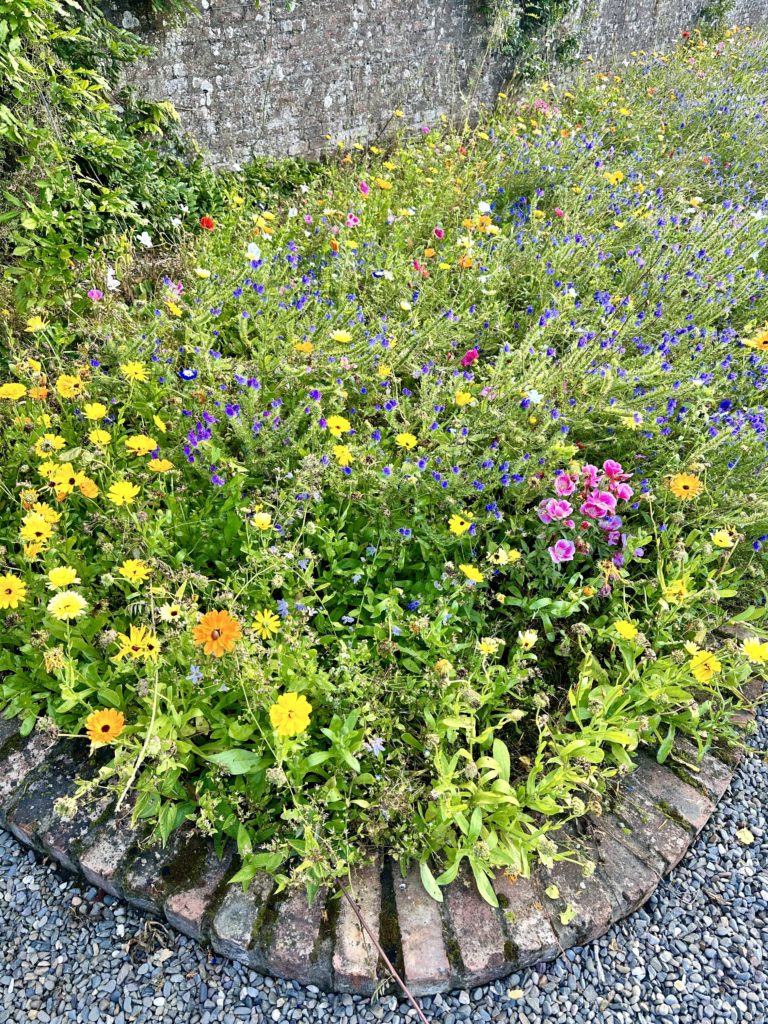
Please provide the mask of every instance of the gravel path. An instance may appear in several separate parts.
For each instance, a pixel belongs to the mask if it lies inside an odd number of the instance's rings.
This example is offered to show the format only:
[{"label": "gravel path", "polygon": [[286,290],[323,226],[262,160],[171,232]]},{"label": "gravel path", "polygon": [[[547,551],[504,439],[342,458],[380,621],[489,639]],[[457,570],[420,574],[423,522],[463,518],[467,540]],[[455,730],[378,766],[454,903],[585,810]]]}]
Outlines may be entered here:
[{"label": "gravel path", "polygon": [[[682,865],[661,885],[646,907],[586,948],[568,951],[564,958],[481,989],[422,1000],[427,1018],[444,1023],[497,1021],[557,1024],[642,1024],[708,1022],[715,1024],[762,1024],[768,1017],[768,767],[765,759],[755,755],[743,762],[724,800]],[[327,996],[313,989],[265,978],[237,965],[206,956],[193,942],[155,926],[110,898],[94,903],[96,893],[41,863],[7,835],[0,833],[0,1024],[91,1022],[103,1024],[215,1024],[341,1021],[353,1023],[413,1021],[413,1011],[392,995],[373,1002],[349,996]],[[768,715],[762,713],[757,745],[768,749]],[[755,841],[744,846],[735,833],[747,825]]]}]

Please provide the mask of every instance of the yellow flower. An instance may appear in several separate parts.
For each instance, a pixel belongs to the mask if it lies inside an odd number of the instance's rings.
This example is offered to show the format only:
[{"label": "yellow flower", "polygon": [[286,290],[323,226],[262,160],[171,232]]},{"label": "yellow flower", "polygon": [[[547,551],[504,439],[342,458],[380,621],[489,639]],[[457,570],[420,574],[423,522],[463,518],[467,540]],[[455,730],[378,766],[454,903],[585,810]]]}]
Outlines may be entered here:
[{"label": "yellow flower", "polygon": [[169,311],[173,316],[178,317],[182,316],[182,308],[178,304],[171,300],[166,300],[167,307]]},{"label": "yellow flower", "polygon": [[104,447],[111,443],[112,438],[108,431],[97,428],[90,431],[88,435],[89,440],[94,444],[100,447]]},{"label": "yellow flower", "polygon": [[148,378],[146,368],[141,362],[135,361],[130,361],[120,365],[120,369],[126,378],[131,381],[145,382]]},{"label": "yellow flower", "polygon": [[57,379],[55,386],[57,392],[61,397],[68,398],[72,398],[76,397],[82,393],[84,386],[83,382],[80,377],[67,374],[62,374]]},{"label": "yellow flower", "polygon": [[252,514],[250,521],[252,525],[256,528],[263,531],[270,528],[272,522],[270,514],[265,512],[257,511]]},{"label": "yellow flower", "polygon": [[749,662],[753,664],[765,664],[768,660],[768,642],[758,640],[757,638],[748,638],[743,641],[742,650]]},{"label": "yellow flower", "polygon": [[767,325],[752,337],[743,342],[746,346],[762,351],[768,351],[768,325]]},{"label": "yellow flower", "polygon": [[26,322],[25,333],[35,333],[44,330],[47,326],[47,322],[42,319],[38,314],[29,318]]},{"label": "yellow flower", "polygon": [[399,433],[395,439],[398,446],[403,447],[409,450],[413,449],[417,445],[418,441],[414,435],[409,433]]},{"label": "yellow flower", "polygon": [[730,530],[722,528],[713,532],[711,536],[712,543],[717,547],[723,549],[727,549],[733,547],[735,540]]},{"label": "yellow flower", "polygon": [[536,630],[531,629],[523,631],[519,631],[517,638],[518,645],[525,651],[531,650],[535,645],[538,639],[538,634]]},{"label": "yellow flower", "polygon": [[167,426],[165,421],[159,416],[155,414],[153,416],[153,422],[157,429],[162,433],[167,433]]},{"label": "yellow flower", "polygon": [[31,513],[26,516],[20,531],[20,536],[23,541],[31,543],[45,543],[51,536],[53,532],[53,528],[51,524],[47,522],[45,518],[36,513]]},{"label": "yellow flower", "polygon": [[158,458],[153,458],[146,464],[151,471],[158,473],[164,473],[169,471],[174,468],[173,463],[166,459]]},{"label": "yellow flower", "polygon": [[157,444],[156,440],[144,434],[129,437],[125,439],[125,445],[131,453],[136,456],[143,456],[148,454],[157,448]]},{"label": "yellow flower", "polygon": [[448,676],[453,670],[453,666],[449,660],[443,658],[438,660],[435,664],[434,668],[437,673],[442,676]]},{"label": "yellow flower", "polygon": [[460,564],[458,567],[471,582],[478,583],[482,582],[484,578],[482,573],[474,566],[470,564]]},{"label": "yellow flower", "polygon": [[345,445],[334,445],[331,450],[339,465],[346,467],[352,463],[353,459],[353,455],[350,449]]},{"label": "yellow flower", "polygon": [[199,278],[203,280],[210,278],[211,274],[210,270],[203,268],[197,267],[194,271],[195,275]]},{"label": "yellow flower", "polygon": [[704,490],[703,485],[698,477],[692,474],[686,473],[674,475],[669,481],[669,487],[674,496],[681,500],[691,500],[697,497]]},{"label": "yellow flower", "polygon": [[301,354],[305,354],[310,355],[314,350],[314,346],[312,342],[308,341],[302,341],[294,344],[294,350]]},{"label": "yellow flower", "polygon": [[388,190],[392,188],[392,183],[389,181],[379,177],[375,177],[374,181],[377,186],[378,187],[383,190]]},{"label": "yellow flower", "polygon": [[56,619],[60,621],[69,621],[83,615],[87,607],[87,602],[80,594],[74,591],[61,591],[49,600],[47,607],[48,612]]},{"label": "yellow flower", "polygon": [[136,485],[125,480],[121,480],[115,482],[111,485],[107,494],[107,498],[114,504],[118,506],[127,505],[131,504],[141,491]]},{"label": "yellow flower", "polygon": [[498,548],[497,550],[488,555],[488,559],[493,565],[506,566],[510,561],[508,552],[503,548]]},{"label": "yellow flower", "polygon": [[522,554],[519,550],[515,549],[511,549],[507,552],[509,564],[514,564],[522,558]]},{"label": "yellow flower", "polygon": [[44,502],[37,502],[32,507],[32,511],[40,515],[49,523],[54,525],[61,520],[61,514],[59,513],[48,504]]},{"label": "yellow flower", "polygon": [[95,402],[90,403],[86,403],[83,408],[83,413],[87,419],[95,421],[101,420],[107,414],[107,408],[103,403]]},{"label": "yellow flower", "polygon": [[342,344],[350,343],[353,339],[352,335],[348,330],[338,329],[331,332],[331,339]]},{"label": "yellow flower", "polygon": [[128,657],[132,660],[156,660],[160,650],[160,646],[156,636],[148,627],[131,625],[128,634],[117,633],[117,638],[121,648],[111,659],[116,662],[120,662],[123,658]]},{"label": "yellow flower", "polygon": [[473,397],[471,393],[463,390],[458,390],[454,395],[455,402],[460,408],[468,404],[472,401]]},{"label": "yellow flower", "polygon": [[637,627],[629,621],[625,620],[617,620],[613,624],[614,628],[621,638],[630,641],[635,639],[638,633]]},{"label": "yellow flower", "polygon": [[252,625],[257,634],[263,639],[269,639],[279,631],[280,627],[280,619],[274,612],[264,609],[255,614],[254,621]]},{"label": "yellow flower", "polygon": [[93,744],[105,744],[110,743],[117,739],[124,729],[125,719],[122,712],[112,709],[106,709],[92,713],[86,720],[85,725],[87,735]]},{"label": "yellow flower", "polygon": [[484,655],[495,655],[503,641],[498,638],[483,638],[478,641],[478,650]]},{"label": "yellow flower", "polygon": [[57,590],[78,584],[81,582],[76,570],[68,566],[53,567],[47,574],[48,583],[47,588],[51,590]]},{"label": "yellow flower", "polygon": [[664,588],[663,595],[666,600],[672,602],[683,602],[687,597],[689,592],[685,580],[680,579],[671,582]]},{"label": "yellow flower", "polygon": [[148,578],[152,571],[151,567],[147,565],[144,561],[136,559],[129,559],[124,561],[118,569],[119,574],[125,579],[132,583],[142,582]]},{"label": "yellow flower", "polygon": [[721,671],[722,665],[713,653],[703,650],[695,653],[689,663],[689,667],[694,678],[701,682],[708,682],[713,676]]},{"label": "yellow flower", "polygon": [[457,536],[461,536],[465,533],[470,530],[473,524],[462,516],[458,514],[453,514],[448,521],[450,532]]},{"label": "yellow flower", "polygon": [[22,384],[14,382],[9,382],[4,384],[0,385],[0,399],[6,399],[12,401],[17,401],[23,397],[27,392],[27,388]]},{"label": "yellow flower", "polygon": [[45,457],[53,452],[62,450],[66,444],[66,440],[59,435],[55,435],[51,433],[46,433],[35,442],[34,449],[35,454],[41,457]]},{"label": "yellow flower", "polygon": [[305,731],[309,726],[312,707],[304,696],[290,692],[281,695],[269,710],[271,724],[280,737],[292,737]]},{"label": "yellow flower", "polygon": [[335,437],[339,438],[342,434],[351,430],[351,424],[346,418],[338,415],[330,415],[327,420],[327,426],[330,433]]},{"label": "yellow flower", "polygon": [[0,609],[15,609],[25,600],[27,591],[26,583],[18,577],[10,573],[0,575]]}]

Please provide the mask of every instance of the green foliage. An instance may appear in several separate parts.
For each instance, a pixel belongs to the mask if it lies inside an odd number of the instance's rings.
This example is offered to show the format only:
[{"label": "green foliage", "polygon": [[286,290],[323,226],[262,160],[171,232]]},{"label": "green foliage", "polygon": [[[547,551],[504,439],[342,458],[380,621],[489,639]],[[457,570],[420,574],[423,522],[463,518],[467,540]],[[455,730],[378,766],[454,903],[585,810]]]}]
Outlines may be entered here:
[{"label": "green foliage", "polygon": [[145,229],[170,243],[178,234],[174,222],[183,203],[191,220],[215,204],[221,186],[193,155],[184,153],[174,109],[169,103],[151,103],[116,88],[121,70],[147,52],[135,37],[111,24],[90,0],[0,0],[0,269],[18,307],[22,311],[43,301],[49,305],[65,302],[65,289],[78,280],[84,265],[97,252],[112,261]]},{"label": "green foliage", "polygon": [[574,0],[491,0],[486,9],[491,28],[491,41],[494,49],[510,56],[516,61],[516,74],[521,78],[528,78],[540,73],[544,65],[553,63],[567,66],[572,62],[578,43],[577,37],[563,28],[563,22],[575,6]]}]

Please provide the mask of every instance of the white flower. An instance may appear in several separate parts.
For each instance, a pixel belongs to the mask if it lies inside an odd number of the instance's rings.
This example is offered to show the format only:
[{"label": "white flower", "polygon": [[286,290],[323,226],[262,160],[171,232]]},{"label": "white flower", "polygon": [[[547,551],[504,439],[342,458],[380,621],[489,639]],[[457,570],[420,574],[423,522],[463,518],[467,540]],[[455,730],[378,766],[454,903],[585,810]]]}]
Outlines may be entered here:
[{"label": "white flower", "polygon": [[249,259],[253,260],[257,260],[261,259],[261,251],[259,246],[255,242],[251,242],[247,248],[247,255]]},{"label": "white flower", "polygon": [[177,217],[173,217],[171,221],[172,225],[175,227],[180,227],[182,223],[182,222],[181,218]]},{"label": "white flower", "polygon": [[140,244],[146,248],[151,248],[153,245],[152,239],[148,232],[144,231],[139,235],[137,239]]},{"label": "white flower", "polygon": [[295,218],[298,214],[298,208],[291,206],[287,211],[287,218]]},{"label": "white flower", "polygon": [[309,187],[307,184],[303,183],[300,186],[300,190],[303,194],[307,194],[309,191]]},{"label": "white flower", "polygon": [[531,403],[536,405],[540,404],[543,400],[543,396],[535,389],[530,388],[526,389],[525,396]]},{"label": "white flower", "polygon": [[113,267],[108,266],[106,276],[106,286],[109,291],[116,291],[119,287],[121,282],[116,278]]},{"label": "white flower", "polygon": [[394,274],[386,268],[383,272],[384,279],[388,281],[394,281]]},{"label": "white flower", "polygon": [[481,214],[487,214],[491,212],[491,205],[484,201],[478,202],[478,209]]}]

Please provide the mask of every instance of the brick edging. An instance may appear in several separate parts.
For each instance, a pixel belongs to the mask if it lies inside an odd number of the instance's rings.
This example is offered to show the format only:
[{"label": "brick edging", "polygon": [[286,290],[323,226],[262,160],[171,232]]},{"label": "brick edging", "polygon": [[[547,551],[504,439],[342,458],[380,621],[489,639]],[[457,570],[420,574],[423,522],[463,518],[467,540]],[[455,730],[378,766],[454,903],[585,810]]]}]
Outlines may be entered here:
[{"label": "brick edging", "polygon": [[[670,765],[660,765],[645,753],[638,755],[636,771],[622,778],[608,810],[585,815],[560,838],[596,867],[589,876],[573,861],[557,861],[550,870],[537,864],[528,879],[497,874],[494,885],[501,906],[495,909],[480,898],[468,870],[462,870],[439,905],[424,891],[416,865],[403,878],[396,863],[380,857],[353,872],[349,889],[367,923],[417,996],[481,985],[595,939],[649,898],[662,876],[678,864],[729,786],[734,767],[710,752],[699,762],[694,744],[680,737],[674,746]],[[309,907],[303,889],[276,894],[268,876],[258,875],[247,889],[227,884],[237,868],[237,857],[230,847],[218,859],[211,842],[185,826],[173,835],[167,846],[147,845],[144,832],[130,827],[130,810],[116,817],[110,797],[83,804],[69,821],[56,815],[56,801],[73,793],[78,780],[96,773],[100,759],[88,759],[85,741],[57,740],[43,732],[21,738],[17,722],[0,719],[0,824],[32,848],[85,877],[90,884],[139,908],[165,917],[174,928],[263,973],[316,985],[323,989],[371,994],[383,976],[375,949],[346,901],[323,894]]]}]

